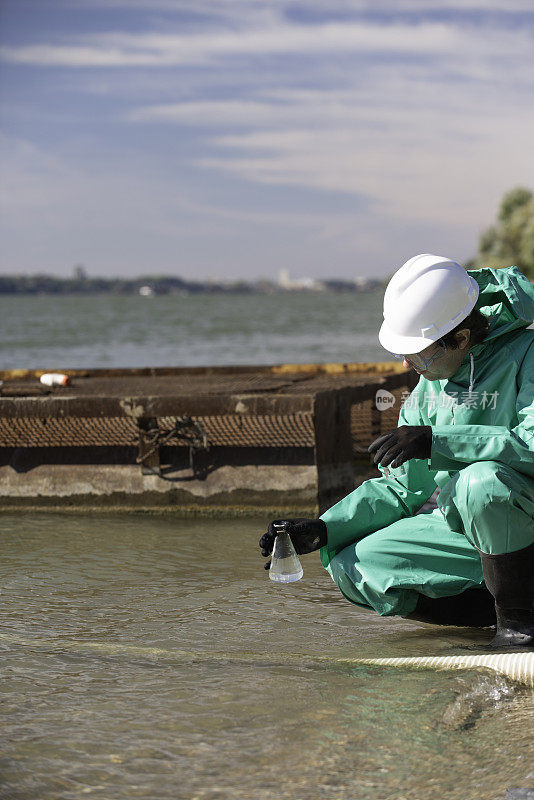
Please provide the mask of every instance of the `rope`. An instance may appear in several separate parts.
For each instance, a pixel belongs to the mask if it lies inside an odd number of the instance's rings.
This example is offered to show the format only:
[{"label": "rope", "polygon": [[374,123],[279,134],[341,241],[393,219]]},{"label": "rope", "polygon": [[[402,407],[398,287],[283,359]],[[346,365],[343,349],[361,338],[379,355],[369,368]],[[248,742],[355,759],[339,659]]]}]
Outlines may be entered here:
[{"label": "rope", "polygon": [[189,458],[190,466],[194,471],[194,453],[200,450],[209,451],[210,446],[208,435],[202,425],[188,416],[176,417],[173,426],[169,429],[161,429],[157,426],[146,431],[145,435],[151,445],[148,450],[136,458],[136,463],[142,464],[161,447],[168,443],[171,439],[175,439],[188,445],[189,449]]}]

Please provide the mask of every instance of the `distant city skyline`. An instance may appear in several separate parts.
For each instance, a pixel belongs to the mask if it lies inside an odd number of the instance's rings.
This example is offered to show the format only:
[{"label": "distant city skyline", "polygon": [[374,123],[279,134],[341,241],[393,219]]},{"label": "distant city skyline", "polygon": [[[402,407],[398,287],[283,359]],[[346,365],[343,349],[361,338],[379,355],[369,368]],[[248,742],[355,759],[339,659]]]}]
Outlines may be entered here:
[{"label": "distant city skyline", "polygon": [[163,294],[205,293],[218,292],[261,293],[286,292],[369,291],[384,286],[384,281],[378,278],[360,277],[351,280],[332,277],[324,278],[292,277],[287,270],[281,270],[277,280],[260,279],[221,279],[209,278],[205,280],[198,279],[189,281],[180,276],[166,274],[140,275],[124,278],[113,276],[91,276],[80,263],[74,267],[72,275],[64,277],[46,273],[32,273],[0,274],[0,294],[55,294],[108,292],[122,294],[138,293],[142,295]]},{"label": "distant city skyline", "polygon": [[502,195],[515,185],[531,185],[534,166],[532,93],[534,78],[534,8],[530,0],[404,0],[210,0],[3,0],[0,10],[0,76],[2,203],[0,274],[41,272],[66,277],[81,263],[90,276],[129,278],[153,273],[175,275],[188,280],[276,280],[283,269],[295,280],[385,278],[416,252],[435,252],[464,262],[476,253],[479,234],[494,221]]}]

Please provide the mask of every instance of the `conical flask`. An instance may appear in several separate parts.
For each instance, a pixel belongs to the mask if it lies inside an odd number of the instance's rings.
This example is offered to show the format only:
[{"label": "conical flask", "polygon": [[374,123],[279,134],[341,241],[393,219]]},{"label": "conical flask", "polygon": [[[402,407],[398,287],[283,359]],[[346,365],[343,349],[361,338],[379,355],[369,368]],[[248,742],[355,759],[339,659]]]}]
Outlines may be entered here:
[{"label": "conical flask", "polygon": [[279,532],[275,539],[270,565],[269,576],[272,581],[280,583],[288,583],[297,581],[301,579],[303,575],[303,569],[297,555],[291,539],[284,526],[278,525]]}]

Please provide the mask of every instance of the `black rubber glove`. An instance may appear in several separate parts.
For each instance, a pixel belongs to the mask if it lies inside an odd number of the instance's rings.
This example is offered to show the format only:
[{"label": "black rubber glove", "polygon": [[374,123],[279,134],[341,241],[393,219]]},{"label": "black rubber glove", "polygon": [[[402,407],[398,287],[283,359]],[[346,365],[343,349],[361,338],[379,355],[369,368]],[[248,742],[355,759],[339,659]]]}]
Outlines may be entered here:
[{"label": "black rubber glove", "polygon": [[[308,554],[327,544],[327,531],[326,524],[320,519],[299,518],[287,520],[275,520],[270,523],[266,532],[259,541],[262,556],[271,556],[274,545],[274,541],[280,530],[276,530],[275,526],[284,524],[285,528],[289,534],[297,554]],[[270,569],[270,559],[265,565],[265,569]]]},{"label": "black rubber glove", "polygon": [[383,467],[389,466],[398,467],[406,461],[413,458],[425,459],[430,458],[432,441],[432,426],[408,426],[404,425],[377,438],[368,448],[368,452],[375,453],[374,464],[380,463]]}]

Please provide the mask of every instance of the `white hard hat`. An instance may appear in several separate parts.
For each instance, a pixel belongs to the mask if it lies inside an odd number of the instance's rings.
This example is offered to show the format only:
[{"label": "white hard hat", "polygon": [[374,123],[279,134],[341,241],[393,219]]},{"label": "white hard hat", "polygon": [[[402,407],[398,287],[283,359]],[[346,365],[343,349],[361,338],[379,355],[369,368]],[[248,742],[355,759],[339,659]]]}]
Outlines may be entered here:
[{"label": "white hard hat", "polygon": [[421,254],[411,258],[393,275],[386,289],[384,297],[384,321],[379,332],[380,343],[388,351],[399,354],[411,354],[418,353],[449,332],[467,316],[474,307],[479,294],[478,284],[460,264],[444,257],[428,254]]}]

